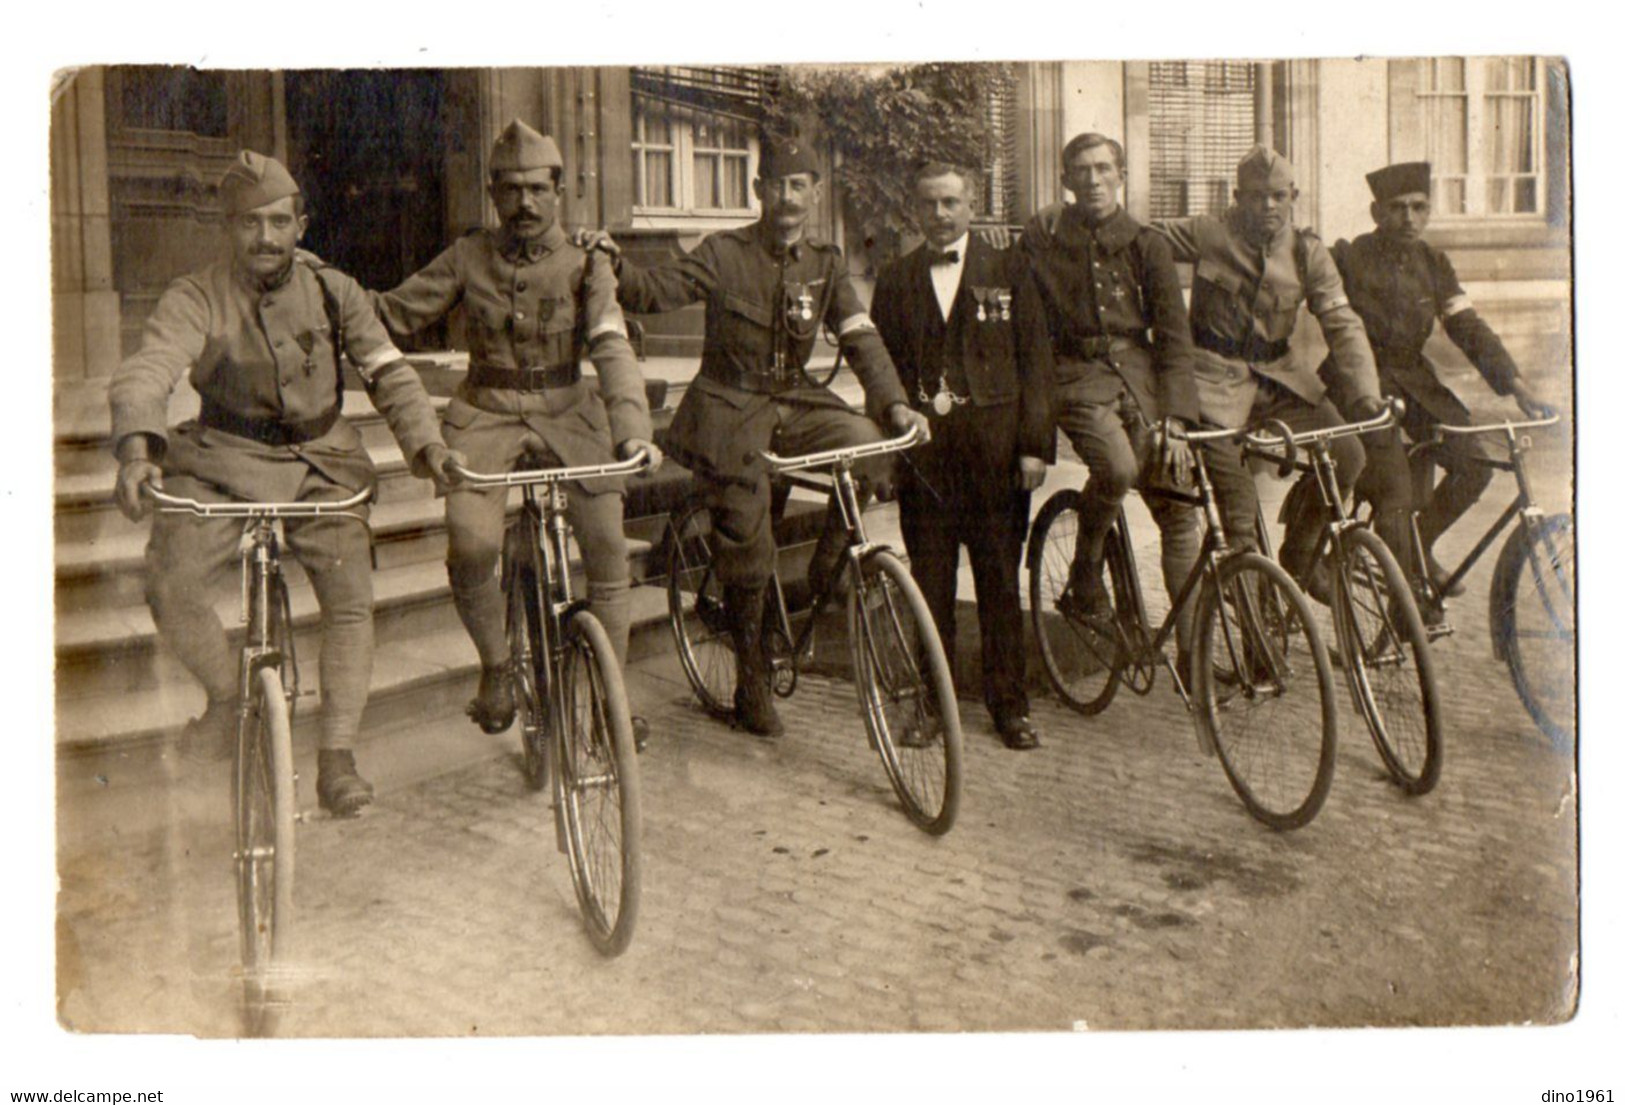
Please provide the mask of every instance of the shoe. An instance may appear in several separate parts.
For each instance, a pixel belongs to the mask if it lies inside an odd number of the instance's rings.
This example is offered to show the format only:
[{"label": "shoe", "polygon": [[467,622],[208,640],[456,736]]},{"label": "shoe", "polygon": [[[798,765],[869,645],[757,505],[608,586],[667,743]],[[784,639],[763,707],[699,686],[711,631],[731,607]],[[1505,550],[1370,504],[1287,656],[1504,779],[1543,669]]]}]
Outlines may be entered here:
[{"label": "shoe", "polygon": [[736,726],[755,736],[766,738],[778,738],[784,734],[785,728],[774,707],[771,688],[764,680],[759,684],[742,682],[736,688],[734,698],[734,722]]},{"label": "shoe", "polygon": [[1432,551],[1428,550],[1424,557],[1426,570],[1430,581],[1437,592],[1446,597],[1460,597],[1464,592],[1464,588],[1461,582],[1456,582],[1447,589],[1445,585],[1450,582],[1450,573],[1438,562]]},{"label": "shoe", "polygon": [[769,661],[763,649],[762,624],[765,601],[765,587],[753,587],[727,586],[723,597],[729,613],[730,630],[735,648],[737,682],[734,698],[734,724],[755,735],[770,738],[781,736],[785,730],[774,706]]},{"label": "shoe", "polygon": [[1104,562],[1079,561],[1074,566],[1068,585],[1056,602],[1057,611],[1074,620],[1099,623],[1110,623],[1114,615],[1112,599],[1104,584],[1103,576]]},{"label": "shoe", "polygon": [[1445,621],[1445,612],[1441,604],[1424,600],[1418,597],[1417,605],[1425,629],[1432,631],[1444,625]]},{"label": "shoe", "polygon": [[649,723],[645,717],[635,715],[630,718],[635,750],[639,753],[644,752],[648,744],[650,731]]},{"label": "shoe", "polygon": [[997,726],[1000,738],[1007,749],[1019,751],[1028,751],[1040,747],[1039,732],[1025,715],[1002,720]]},{"label": "shoe", "polygon": [[235,751],[236,699],[210,700],[203,714],[187,722],[179,738],[179,753],[186,762],[201,765],[224,762],[232,757]]},{"label": "shoe", "polygon": [[320,808],[337,818],[353,818],[374,799],[373,786],[358,774],[353,753],[350,749],[331,750],[323,749],[318,751],[318,775],[316,787]]},{"label": "shoe", "polygon": [[482,667],[477,695],[467,706],[465,712],[486,734],[494,734],[506,731],[513,723],[516,713],[516,705],[510,664],[505,664],[495,667]]}]

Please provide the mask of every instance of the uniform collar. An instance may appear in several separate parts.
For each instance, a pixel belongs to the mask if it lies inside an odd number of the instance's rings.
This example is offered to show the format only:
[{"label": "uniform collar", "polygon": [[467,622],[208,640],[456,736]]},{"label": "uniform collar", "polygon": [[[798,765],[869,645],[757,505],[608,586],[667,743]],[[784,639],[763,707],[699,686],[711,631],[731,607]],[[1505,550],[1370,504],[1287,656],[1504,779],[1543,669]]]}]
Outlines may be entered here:
[{"label": "uniform collar", "polygon": [[1097,225],[1091,227],[1078,204],[1069,204],[1063,209],[1062,232],[1079,242],[1092,237],[1106,252],[1116,252],[1131,242],[1138,231],[1138,226],[1121,206]]},{"label": "uniform collar", "polygon": [[291,259],[288,265],[278,274],[268,280],[263,280],[246,271],[233,260],[229,263],[236,282],[252,294],[262,295],[279,289],[289,284],[298,259]]},{"label": "uniform collar", "polygon": [[503,227],[497,231],[498,252],[506,259],[512,262],[534,262],[556,250],[566,242],[566,235],[556,220],[546,231],[536,238],[522,239],[512,235]]},{"label": "uniform collar", "polygon": [[779,243],[773,227],[764,218],[752,225],[758,244],[773,258],[787,257],[792,262],[801,260],[811,245],[811,240],[804,227],[800,237],[795,241],[786,245]]},{"label": "uniform collar", "polygon": [[1290,242],[1296,230],[1294,222],[1290,220],[1265,243],[1257,243],[1248,234],[1245,228],[1245,217],[1239,206],[1232,205],[1225,212],[1225,224],[1236,239],[1246,244],[1249,248],[1272,252],[1285,243]]}]

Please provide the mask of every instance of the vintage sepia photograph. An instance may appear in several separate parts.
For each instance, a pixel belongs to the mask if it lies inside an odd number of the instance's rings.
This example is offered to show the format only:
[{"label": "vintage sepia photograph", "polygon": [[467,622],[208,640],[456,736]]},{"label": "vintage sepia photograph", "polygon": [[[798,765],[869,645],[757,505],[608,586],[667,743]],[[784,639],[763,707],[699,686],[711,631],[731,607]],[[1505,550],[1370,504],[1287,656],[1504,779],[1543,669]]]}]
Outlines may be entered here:
[{"label": "vintage sepia photograph", "polygon": [[723,1036],[1564,1025],[1581,994],[1571,68],[1555,55],[281,69],[110,63],[59,70],[51,88],[49,138],[54,714],[55,1020],[66,1033],[237,1038]]}]

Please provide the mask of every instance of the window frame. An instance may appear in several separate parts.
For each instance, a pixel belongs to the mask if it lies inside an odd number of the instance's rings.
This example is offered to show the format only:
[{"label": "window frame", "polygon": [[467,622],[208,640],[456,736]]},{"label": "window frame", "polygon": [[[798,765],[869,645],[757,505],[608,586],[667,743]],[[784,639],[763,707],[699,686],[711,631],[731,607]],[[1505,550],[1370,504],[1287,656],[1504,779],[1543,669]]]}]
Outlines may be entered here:
[{"label": "window frame", "polygon": [[[1463,180],[1463,211],[1443,211],[1436,202],[1432,216],[1435,223],[1448,228],[1478,223],[1503,225],[1546,221],[1550,174],[1546,146],[1546,113],[1547,61],[1544,57],[1524,55],[1468,56],[1444,56],[1421,59],[1415,91],[1423,129],[1421,137],[1424,158],[1434,165],[1435,194],[1442,180]],[[1493,116],[1492,105],[1498,99],[1521,99],[1531,104],[1529,141],[1534,161],[1534,172],[1490,173],[1494,128],[1487,123]],[[1447,97],[1464,99],[1465,172],[1461,174],[1440,174],[1430,102]],[[1534,197],[1531,211],[1490,211],[1490,181],[1504,179],[1516,190],[1518,180],[1534,179]],[[1533,63],[1533,88],[1490,91],[1487,78],[1488,68],[1511,59]],[[1436,86],[1442,63],[1462,63],[1461,89],[1441,89]]]},{"label": "window frame", "polygon": [[[634,180],[632,211],[634,219],[679,222],[687,220],[737,220],[758,217],[760,206],[749,183],[755,177],[760,155],[760,138],[754,127],[746,126],[745,147],[741,149],[714,144],[702,146],[694,132],[701,116],[720,119],[718,113],[699,110],[650,97],[634,95],[632,99],[631,155],[634,160]],[[703,206],[696,202],[697,172],[696,159],[702,156],[716,159],[719,180],[727,160],[744,160],[746,206],[740,208]],[[672,206],[645,204],[639,192],[647,180],[640,160],[651,149],[672,154]],[[655,111],[664,116],[670,129],[670,143],[652,145],[638,137],[645,121]]]}]

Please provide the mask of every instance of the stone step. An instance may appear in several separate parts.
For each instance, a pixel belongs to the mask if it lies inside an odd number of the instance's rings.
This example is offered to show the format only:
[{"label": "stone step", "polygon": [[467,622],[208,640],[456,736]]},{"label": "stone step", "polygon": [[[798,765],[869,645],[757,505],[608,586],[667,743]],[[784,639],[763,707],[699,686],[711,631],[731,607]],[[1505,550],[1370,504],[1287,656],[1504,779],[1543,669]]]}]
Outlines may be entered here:
[{"label": "stone step", "polygon": [[[472,694],[479,672],[477,653],[459,623],[409,637],[379,635],[367,710],[363,719],[361,739],[378,738],[394,727],[445,711],[458,712]],[[57,747],[64,755],[85,755],[120,748],[155,744],[171,737],[204,708],[202,688],[190,679],[124,692],[63,697],[59,684],[57,707]],[[639,586],[632,591],[632,659],[669,647],[665,590],[654,586]],[[295,717],[296,740],[313,740],[317,724],[320,682],[314,651],[300,653],[300,695]]]}]

